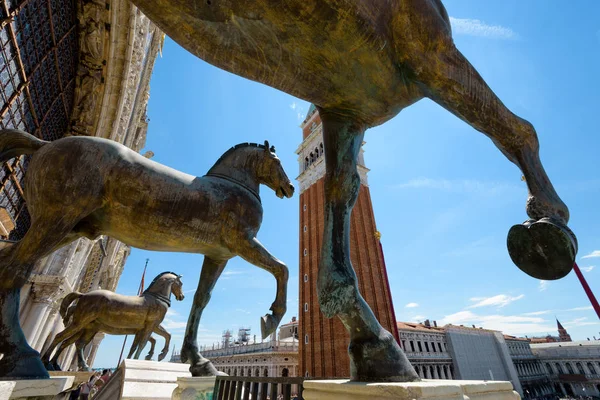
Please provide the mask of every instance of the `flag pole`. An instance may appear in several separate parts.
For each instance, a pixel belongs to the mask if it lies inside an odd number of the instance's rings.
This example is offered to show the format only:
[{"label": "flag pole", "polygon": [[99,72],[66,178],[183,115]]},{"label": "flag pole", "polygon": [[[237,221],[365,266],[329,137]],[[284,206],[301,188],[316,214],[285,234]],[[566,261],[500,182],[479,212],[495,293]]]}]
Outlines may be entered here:
[{"label": "flag pole", "polygon": [[[143,292],[144,288],[144,280],[147,267],[149,260],[147,257],[146,261],[138,290],[138,297],[139,295],[140,297]],[[118,368],[122,359],[123,354],[128,335],[125,335],[124,341],[122,347],[117,365],[117,369]]]},{"label": "flag pole", "polygon": [[574,263],[574,270],[580,282],[598,317],[600,318],[600,306],[597,301],[595,296],[591,290],[579,268],[577,264],[578,263]]}]

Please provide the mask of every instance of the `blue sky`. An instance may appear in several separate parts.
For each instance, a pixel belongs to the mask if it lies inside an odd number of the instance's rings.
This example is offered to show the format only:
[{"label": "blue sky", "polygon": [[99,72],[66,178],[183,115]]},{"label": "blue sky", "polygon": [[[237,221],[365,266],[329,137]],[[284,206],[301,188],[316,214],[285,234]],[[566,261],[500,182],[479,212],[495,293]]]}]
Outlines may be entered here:
[{"label": "blue sky", "polygon": [[[376,219],[382,239],[397,320],[406,321],[436,320],[440,323],[470,324],[520,335],[556,334],[555,315],[576,339],[600,337],[600,324],[573,272],[560,281],[541,282],[524,274],[513,265],[506,250],[506,235],[510,227],[527,219],[525,212],[526,189],[518,169],[507,160],[486,137],[429,100],[422,100],[385,124],[366,132],[365,158]],[[532,122],[540,136],[542,162],[571,213],[570,226],[579,238],[578,261],[591,287],[600,295],[600,215],[597,204],[600,193],[599,153],[600,57],[600,3],[592,0],[566,4],[541,0],[516,1],[445,0],[445,5],[452,20],[455,42],[505,104],[518,115]],[[167,38],[162,57],[156,61],[147,115],[151,118],[146,148],[156,153],[154,160],[191,174],[202,176],[226,149],[240,142],[270,140],[291,178],[298,176],[298,160],[294,152],[301,141],[300,124],[310,104],[276,90],[217,69],[192,56]],[[275,280],[267,273],[235,257],[229,263],[202,318],[199,343],[218,343],[222,330],[248,326],[259,337],[259,319],[268,309],[275,296]],[[135,294],[146,257],[150,259],[146,283],[160,272],[171,270],[183,274],[185,301],[174,303],[164,323],[179,349],[203,259],[201,255],[149,252],[133,249],[117,289],[118,293]],[[280,201],[268,187],[261,190],[265,213],[258,239],[290,268],[288,311],[283,322],[298,314],[298,196]],[[115,367],[123,338],[114,336],[104,339],[95,366]],[[159,351],[164,342],[159,337],[157,345]]]}]

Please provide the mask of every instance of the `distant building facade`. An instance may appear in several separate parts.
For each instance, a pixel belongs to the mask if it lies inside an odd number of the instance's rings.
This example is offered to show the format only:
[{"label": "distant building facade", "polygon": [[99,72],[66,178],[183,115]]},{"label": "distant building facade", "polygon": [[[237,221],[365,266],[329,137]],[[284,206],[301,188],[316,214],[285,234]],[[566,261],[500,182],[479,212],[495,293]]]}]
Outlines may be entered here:
[{"label": "distant building facade", "polygon": [[[297,150],[300,173],[297,179],[300,187],[300,243],[299,266],[300,271],[299,292],[299,366],[302,376],[311,377],[346,377],[350,375],[348,350],[349,336],[346,330],[338,318],[327,319],[320,310],[317,293],[317,279],[324,225],[324,192],[325,158],[322,125],[318,112],[312,104],[301,126],[303,133],[303,141]],[[364,162],[363,150],[361,148],[358,158],[358,171],[361,183],[359,195],[351,215],[350,242],[350,256],[357,278],[360,292],[382,326],[398,340],[395,318],[383,255],[375,222],[367,178],[368,171]]]},{"label": "distant building facade", "polygon": [[600,397],[600,341],[596,340],[591,341],[574,341],[531,344],[532,352],[539,361],[555,390],[562,397],[589,396]]},{"label": "distant building facade", "polygon": [[[16,0],[6,4],[0,24],[0,128],[18,128],[49,141],[74,135],[96,136],[114,140],[138,151],[144,146],[148,122],[146,108],[149,95],[149,81],[155,60],[162,46],[164,35],[129,0],[95,1],[51,0],[47,2]],[[58,311],[61,299],[71,291],[85,292],[99,288],[115,290],[130,251],[129,246],[108,237],[101,237],[96,240],[80,239],[37,262],[30,279],[21,291],[20,318],[24,333],[30,345],[42,353],[63,327]],[[0,245],[5,246],[21,239],[29,229],[30,219],[22,189],[30,156],[22,156],[7,161],[0,170]],[[103,335],[98,335],[85,351],[88,364],[92,364]],[[74,345],[58,359],[65,370],[73,365]]]}]

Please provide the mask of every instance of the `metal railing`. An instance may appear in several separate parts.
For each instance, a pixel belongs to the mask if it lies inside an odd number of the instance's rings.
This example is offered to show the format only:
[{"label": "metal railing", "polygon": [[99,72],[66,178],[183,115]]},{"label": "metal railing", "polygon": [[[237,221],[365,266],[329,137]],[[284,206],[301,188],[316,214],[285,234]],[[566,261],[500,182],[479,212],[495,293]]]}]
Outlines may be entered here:
[{"label": "metal railing", "polygon": [[282,377],[278,378],[260,377],[218,376],[216,379],[213,397],[214,400],[276,400],[280,399],[287,400],[302,400],[303,383],[304,379],[301,377]]}]

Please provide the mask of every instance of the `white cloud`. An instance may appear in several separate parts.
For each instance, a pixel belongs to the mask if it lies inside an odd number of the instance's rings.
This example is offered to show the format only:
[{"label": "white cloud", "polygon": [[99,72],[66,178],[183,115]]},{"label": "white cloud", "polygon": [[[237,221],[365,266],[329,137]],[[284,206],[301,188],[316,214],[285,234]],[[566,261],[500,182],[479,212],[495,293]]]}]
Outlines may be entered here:
[{"label": "white cloud", "polygon": [[290,104],[290,108],[293,110],[295,110],[297,106],[296,102],[292,102],[294,103]]},{"label": "white cloud", "polygon": [[171,317],[179,315],[179,313],[173,309],[171,308],[169,308],[166,313],[167,318],[168,317]]},{"label": "white cloud", "polygon": [[427,318],[425,316],[419,315],[414,315],[410,320],[410,322],[414,322],[418,323],[423,321]]},{"label": "white cloud", "polygon": [[525,296],[523,294],[516,296],[510,296],[502,294],[494,296],[485,298],[480,297],[476,298],[471,298],[470,301],[477,302],[467,308],[473,308],[491,306],[504,307],[513,302],[521,299]]},{"label": "white cloud", "polygon": [[591,258],[595,258],[600,257],[600,250],[594,250],[589,254],[585,256],[581,257],[582,259]]},{"label": "white cloud", "polygon": [[600,324],[600,322],[598,321],[588,321],[588,317],[580,317],[582,318],[577,318],[571,321],[570,321],[563,323],[563,326],[568,329],[569,328],[585,326],[596,325]]},{"label": "white cloud", "polygon": [[539,291],[545,291],[549,286],[551,282],[549,281],[541,280],[539,281],[539,285],[538,287]]},{"label": "white cloud", "polygon": [[585,272],[590,272],[596,267],[594,266],[590,266],[586,267],[582,267],[581,270],[583,270]]},{"label": "white cloud", "polygon": [[453,33],[457,35],[464,35],[500,39],[517,39],[518,35],[510,28],[498,25],[489,25],[482,21],[475,19],[466,19],[450,17],[450,21]]},{"label": "white cloud", "polygon": [[405,308],[415,308],[419,306],[419,304],[417,303],[412,302],[407,304],[406,303]]},{"label": "white cloud", "polygon": [[226,270],[228,271],[224,271],[222,275],[225,276],[230,276],[244,274],[245,272],[246,271],[236,270]]},{"label": "white cloud", "polygon": [[[431,179],[432,178],[416,178],[404,183],[393,185],[395,189],[430,189],[450,192],[467,193],[487,195],[497,195],[501,193],[518,189],[519,187],[513,184],[492,181],[488,182],[467,179],[461,180]],[[525,186],[521,189],[525,190]]]},{"label": "white cloud", "polygon": [[161,325],[166,329],[169,330],[181,329],[186,327],[187,326],[187,322],[181,321],[175,321],[169,318],[164,318],[164,319]]},{"label": "white cloud", "polygon": [[591,310],[594,308],[591,306],[585,306],[581,307],[578,307],[565,310],[563,311],[582,311]]},{"label": "white cloud", "polygon": [[534,312],[524,313],[522,315],[532,316],[541,315],[547,314],[551,312],[551,310],[546,310],[542,311],[538,311]]},{"label": "white cloud", "polygon": [[556,330],[556,326],[539,317],[532,316],[528,317],[524,316],[500,315],[478,315],[470,311],[462,311],[446,316],[440,322],[444,324],[463,325],[461,324],[481,326],[485,329],[501,331],[506,334],[515,335],[535,334],[553,332]]}]

